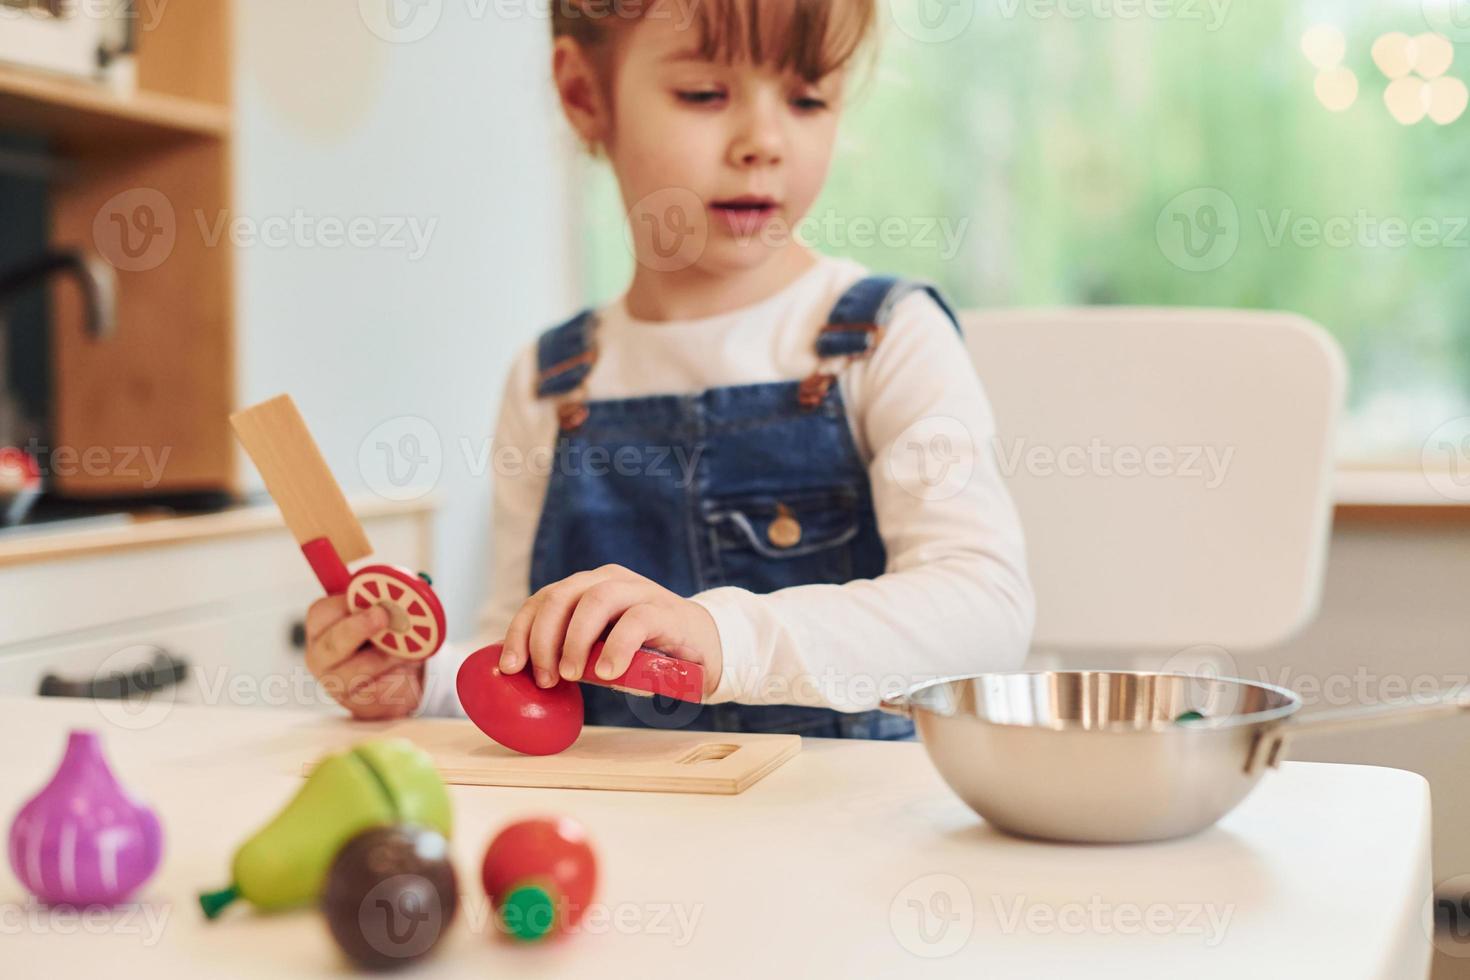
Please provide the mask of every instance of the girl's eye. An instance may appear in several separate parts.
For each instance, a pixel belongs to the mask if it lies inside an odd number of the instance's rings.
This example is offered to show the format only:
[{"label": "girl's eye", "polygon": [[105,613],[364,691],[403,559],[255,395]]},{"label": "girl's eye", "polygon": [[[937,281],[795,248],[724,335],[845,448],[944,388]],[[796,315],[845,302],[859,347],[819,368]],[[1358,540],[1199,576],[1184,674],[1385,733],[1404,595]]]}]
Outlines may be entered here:
[{"label": "girl's eye", "polygon": [[723,98],[724,93],[717,90],[700,90],[696,91],[678,91],[677,96],[681,102],[696,105],[706,105],[715,103]]},{"label": "girl's eye", "polygon": [[820,98],[810,96],[793,98],[793,106],[802,111],[820,111],[828,108],[828,103]]}]

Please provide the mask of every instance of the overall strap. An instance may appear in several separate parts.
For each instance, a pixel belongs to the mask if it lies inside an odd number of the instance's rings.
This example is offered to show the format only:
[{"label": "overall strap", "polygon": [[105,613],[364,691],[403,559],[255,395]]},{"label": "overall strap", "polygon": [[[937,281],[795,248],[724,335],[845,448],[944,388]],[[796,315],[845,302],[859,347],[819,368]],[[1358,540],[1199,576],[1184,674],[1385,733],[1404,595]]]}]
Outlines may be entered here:
[{"label": "overall strap", "polygon": [[874,276],[859,281],[840,298],[819,337],[817,345],[819,355],[824,359],[838,356],[861,357],[871,353],[879,343],[897,305],[904,299],[916,292],[926,292],[962,334],[962,328],[956,315],[935,284],[889,276]]},{"label": "overall strap", "polygon": [[[916,292],[926,292],[962,335],[962,328],[956,315],[937,287],[929,283],[889,276],[873,276],[860,281],[847,290],[837,303],[818,337],[817,352],[823,363],[840,356],[850,362],[866,358],[876,349],[891,321],[894,309],[906,297]],[[799,403],[807,411],[815,410],[824,403],[837,379],[836,373],[820,368],[803,381],[799,389]]]},{"label": "overall strap", "polygon": [[537,397],[571,394],[585,381],[592,369],[596,356],[593,334],[595,311],[587,310],[542,334],[538,342],[538,364]]},{"label": "overall strap", "polygon": [[586,310],[570,320],[545,332],[538,341],[538,373],[536,392],[537,398],[558,397],[557,415],[563,430],[574,431],[585,423],[589,415],[585,395],[585,383],[597,360],[595,333],[597,318],[595,310]]}]

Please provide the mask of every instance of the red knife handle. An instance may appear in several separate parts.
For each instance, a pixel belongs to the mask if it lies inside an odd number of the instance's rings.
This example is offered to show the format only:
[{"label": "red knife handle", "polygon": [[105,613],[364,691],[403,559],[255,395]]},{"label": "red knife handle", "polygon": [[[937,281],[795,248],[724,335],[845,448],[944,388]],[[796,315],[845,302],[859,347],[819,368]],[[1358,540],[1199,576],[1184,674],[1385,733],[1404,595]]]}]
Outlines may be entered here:
[{"label": "red knife handle", "polygon": [[661,695],[692,703],[702,703],[704,695],[704,672],[701,665],[645,649],[637,651],[627,671],[617,679],[605,680],[595,675],[595,669],[605,646],[601,641],[593,645],[581,682],[644,696]]},{"label": "red knife handle", "polygon": [[328,596],[345,594],[352,576],[350,572],[328,537],[323,537],[312,540],[301,546],[302,551]]}]

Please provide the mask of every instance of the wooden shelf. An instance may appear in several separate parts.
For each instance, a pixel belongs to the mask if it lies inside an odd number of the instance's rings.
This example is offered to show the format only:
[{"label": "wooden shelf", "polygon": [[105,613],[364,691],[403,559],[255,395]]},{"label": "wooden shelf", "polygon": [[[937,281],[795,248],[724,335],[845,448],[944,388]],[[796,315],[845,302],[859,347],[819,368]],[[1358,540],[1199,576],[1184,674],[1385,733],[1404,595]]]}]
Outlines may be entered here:
[{"label": "wooden shelf", "polygon": [[227,139],[232,129],[232,113],[226,106],[171,95],[143,92],[125,98],[85,82],[51,77],[40,73],[0,66],[0,130],[25,132],[48,137],[62,150],[75,151],[111,148],[189,138]]},{"label": "wooden shelf", "polygon": [[79,79],[0,65],[0,133],[33,134],[48,144],[34,155],[55,165],[43,191],[49,208],[47,247],[98,255],[115,266],[115,331],[102,343],[85,336],[80,291],[59,284],[51,292],[51,394],[47,433],[49,444],[83,455],[123,446],[137,458],[167,459],[158,475],[132,464],[55,471],[49,490],[72,499],[138,498],[239,493],[238,453],[227,419],[235,406],[234,249],[194,233],[192,216],[229,214],[233,206],[233,0],[191,0],[168,4],[168,13],[136,37],[137,94],[122,95]]}]

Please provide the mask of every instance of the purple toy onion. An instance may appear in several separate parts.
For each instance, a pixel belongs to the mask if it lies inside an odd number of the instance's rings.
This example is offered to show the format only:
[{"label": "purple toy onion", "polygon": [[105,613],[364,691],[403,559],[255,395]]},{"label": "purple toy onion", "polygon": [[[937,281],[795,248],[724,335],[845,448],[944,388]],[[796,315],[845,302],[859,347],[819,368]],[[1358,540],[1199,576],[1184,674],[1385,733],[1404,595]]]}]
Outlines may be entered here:
[{"label": "purple toy onion", "polygon": [[111,772],[102,753],[100,739],[94,731],[71,731],[63,760],[52,781],[23,807],[11,826],[9,840],[9,859],[16,876],[37,898],[46,903],[81,906],[98,904],[111,905],[124,901],[150,878],[161,862],[162,831],[154,812],[127,793]]}]

